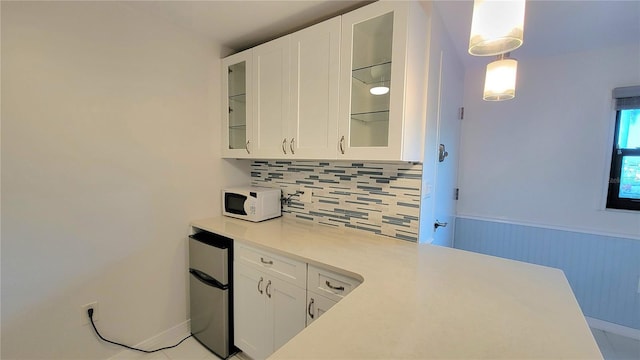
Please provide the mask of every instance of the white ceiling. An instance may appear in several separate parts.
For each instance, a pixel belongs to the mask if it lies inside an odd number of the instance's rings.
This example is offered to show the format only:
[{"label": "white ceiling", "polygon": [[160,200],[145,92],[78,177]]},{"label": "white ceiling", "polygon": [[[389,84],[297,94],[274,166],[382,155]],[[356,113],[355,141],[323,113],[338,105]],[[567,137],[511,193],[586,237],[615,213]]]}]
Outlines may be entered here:
[{"label": "white ceiling", "polygon": [[371,2],[362,0],[338,1],[301,0],[303,1],[285,0],[272,1],[268,0],[254,1],[244,0],[226,1],[212,0],[188,1],[190,0],[176,1],[122,1],[121,3],[155,16],[160,17],[182,27],[207,37],[230,49],[238,51],[260,44],[359,7]]},{"label": "white ceiling", "polygon": [[[640,0],[615,1],[611,0],[563,0],[559,1],[539,0],[527,0],[525,14],[524,44],[512,53],[512,57],[520,59],[558,55],[564,53],[583,51],[632,43],[640,44]],[[471,21],[473,1],[436,1],[435,5],[455,45],[461,59],[467,67],[479,64],[485,65],[489,62],[487,58],[471,56],[467,52]],[[640,65],[640,53],[638,59]]]},{"label": "white ceiling", "polygon": [[[125,1],[126,5],[159,17],[207,37],[229,48],[237,51],[259,44],[366,4],[371,1],[320,1],[314,0],[292,1]],[[640,0],[615,1],[611,0],[588,1],[568,0],[557,1],[539,0],[528,0],[526,7],[524,45],[513,52],[512,56],[521,59],[606,47],[633,42],[640,43]],[[467,49],[473,2],[469,0],[441,0],[434,3],[452,39],[462,61],[467,67],[488,63],[487,59],[467,55]]]}]

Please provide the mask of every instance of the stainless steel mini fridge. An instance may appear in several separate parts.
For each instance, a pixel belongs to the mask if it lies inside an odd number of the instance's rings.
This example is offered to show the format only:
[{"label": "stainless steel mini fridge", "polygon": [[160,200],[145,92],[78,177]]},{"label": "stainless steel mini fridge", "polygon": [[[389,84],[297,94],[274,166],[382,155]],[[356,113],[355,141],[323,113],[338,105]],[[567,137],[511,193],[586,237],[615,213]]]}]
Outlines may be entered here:
[{"label": "stainless steel mini fridge", "polygon": [[189,243],[190,302],[191,326],[191,332],[194,338],[218,356],[225,359],[233,353],[233,329],[232,288],[232,262],[233,240],[210,232],[199,232],[190,236]]}]

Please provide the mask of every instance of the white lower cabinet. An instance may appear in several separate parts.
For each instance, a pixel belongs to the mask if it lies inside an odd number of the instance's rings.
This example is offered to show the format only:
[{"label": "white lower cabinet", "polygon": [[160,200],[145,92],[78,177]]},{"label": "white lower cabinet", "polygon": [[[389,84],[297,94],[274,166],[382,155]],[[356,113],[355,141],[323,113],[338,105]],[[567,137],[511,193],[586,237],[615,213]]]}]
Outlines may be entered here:
[{"label": "white lower cabinet", "polygon": [[337,302],[326,297],[307,290],[307,326],[317,319],[334,305],[337,303]]},{"label": "white lower cabinet", "polygon": [[234,261],[234,341],[236,346],[253,359],[263,359],[267,357],[297,334],[304,329],[306,321],[305,311],[306,289],[282,280],[264,271],[242,261]]},{"label": "white lower cabinet", "polygon": [[234,246],[234,345],[255,360],[266,358],[314,321],[360,284],[360,280],[306,263],[301,261],[264,250],[260,248],[236,242]]}]

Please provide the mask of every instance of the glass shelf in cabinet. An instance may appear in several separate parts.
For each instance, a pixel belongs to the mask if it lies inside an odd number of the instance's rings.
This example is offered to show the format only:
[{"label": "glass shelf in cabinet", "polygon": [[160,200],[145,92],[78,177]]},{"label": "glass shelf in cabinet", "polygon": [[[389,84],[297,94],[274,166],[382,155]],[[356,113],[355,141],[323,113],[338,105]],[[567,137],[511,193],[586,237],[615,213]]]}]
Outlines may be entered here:
[{"label": "glass shelf in cabinet", "polygon": [[356,79],[365,84],[371,84],[375,83],[388,82],[391,76],[391,61],[382,63],[368,66],[352,70],[352,77]]},{"label": "glass shelf in cabinet", "polygon": [[383,111],[375,111],[371,112],[355,113],[351,114],[351,119],[364,122],[368,122],[387,121],[389,120],[389,113],[388,109]]},{"label": "glass shelf in cabinet", "polygon": [[229,100],[230,102],[245,103],[246,101],[246,94],[244,93],[240,94],[232,95],[229,96]]}]

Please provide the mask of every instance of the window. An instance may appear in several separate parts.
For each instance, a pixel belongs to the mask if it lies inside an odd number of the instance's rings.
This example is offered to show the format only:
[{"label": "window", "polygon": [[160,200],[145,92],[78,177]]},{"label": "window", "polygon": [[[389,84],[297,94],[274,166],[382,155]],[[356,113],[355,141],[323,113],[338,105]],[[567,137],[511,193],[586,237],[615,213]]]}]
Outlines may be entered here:
[{"label": "window", "polygon": [[610,178],[607,199],[607,208],[634,210],[640,210],[640,86],[632,86],[634,87],[616,88],[613,92],[613,96],[616,100],[616,121],[613,145]]}]

